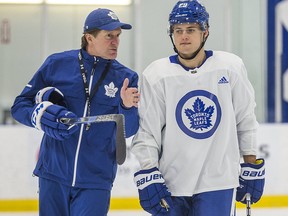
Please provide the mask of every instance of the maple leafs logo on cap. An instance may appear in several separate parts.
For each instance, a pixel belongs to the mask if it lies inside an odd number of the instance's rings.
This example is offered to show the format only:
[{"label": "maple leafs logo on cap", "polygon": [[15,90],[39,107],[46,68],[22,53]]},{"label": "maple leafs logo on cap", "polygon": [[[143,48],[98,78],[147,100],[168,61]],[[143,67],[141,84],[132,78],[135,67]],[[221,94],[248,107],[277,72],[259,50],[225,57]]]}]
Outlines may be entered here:
[{"label": "maple leafs logo on cap", "polygon": [[110,15],[111,19],[116,20],[118,20],[118,18],[116,14],[114,12],[110,11],[108,14],[109,17]]}]

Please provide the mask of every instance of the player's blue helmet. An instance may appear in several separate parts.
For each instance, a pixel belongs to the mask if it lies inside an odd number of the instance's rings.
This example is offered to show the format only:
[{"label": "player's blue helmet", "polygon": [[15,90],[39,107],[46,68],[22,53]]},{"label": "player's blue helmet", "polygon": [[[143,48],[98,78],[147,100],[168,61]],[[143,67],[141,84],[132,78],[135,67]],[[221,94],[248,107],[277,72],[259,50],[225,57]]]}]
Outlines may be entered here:
[{"label": "player's blue helmet", "polygon": [[198,23],[200,26],[201,30],[205,31],[209,26],[209,15],[204,6],[196,0],[181,0],[176,3],[169,16],[169,30],[171,34],[172,32],[172,26],[176,24],[191,23]]}]

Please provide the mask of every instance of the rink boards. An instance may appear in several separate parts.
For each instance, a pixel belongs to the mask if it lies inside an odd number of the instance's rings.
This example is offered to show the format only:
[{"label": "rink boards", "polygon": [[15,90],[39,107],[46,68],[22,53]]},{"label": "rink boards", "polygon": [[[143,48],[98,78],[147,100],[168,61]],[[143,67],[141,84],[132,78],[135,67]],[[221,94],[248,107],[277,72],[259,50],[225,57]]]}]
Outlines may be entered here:
[{"label": "rink boards", "polygon": [[[37,177],[32,177],[32,172],[36,162],[42,133],[36,130],[23,126],[14,126],[0,126],[0,145],[1,149],[0,154],[0,177],[1,181],[0,188],[0,211],[37,211],[38,207],[37,194]],[[287,136],[288,128],[288,124],[261,124],[258,133],[258,156],[266,159],[266,182],[264,195],[260,202],[254,205],[254,207],[288,207],[288,160],[288,141]],[[131,210],[140,209],[136,188],[133,181],[133,173],[138,170],[138,163],[134,156],[130,154],[130,147],[131,139],[127,139],[128,146],[127,149],[128,153],[127,160],[123,165],[119,167],[118,172],[112,192],[111,210]],[[246,207],[238,203],[237,203],[237,207]]]}]

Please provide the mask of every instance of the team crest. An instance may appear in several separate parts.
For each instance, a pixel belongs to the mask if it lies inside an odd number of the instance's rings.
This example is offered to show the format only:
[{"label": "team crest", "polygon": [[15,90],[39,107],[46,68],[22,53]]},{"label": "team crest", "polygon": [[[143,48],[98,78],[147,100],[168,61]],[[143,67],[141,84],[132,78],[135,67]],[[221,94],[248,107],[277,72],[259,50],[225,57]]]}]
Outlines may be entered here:
[{"label": "team crest", "polygon": [[205,109],[205,105],[202,100],[197,97],[197,98],[191,108],[186,108],[184,111],[187,117],[190,121],[190,128],[192,128],[196,130],[196,131],[199,130],[204,131],[202,130],[207,129],[213,126],[211,121],[213,121],[211,119],[214,113],[214,106],[209,106],[206,108]]},{"label": "team crest", "polygon": [[213,135],[218,126],[220,122],[221,116],[221,109],[217,97],[213,94],[209,92],[201,90],[195,90],[197,91],[192,91],[188,93],[183,97],[181,99],[178,103],[176,109],[176,120],[181,130],[187,135],[197,139],[204,139],[209,137]]},{"label": "team crest", "polygon": [[110,11],[108,14],[109,17],[110,15],[111,19],[116,20],[118,20],[118,18],[116,14],[114,12]]},{"label": "team crest", "polygon": [[113,97],[115,97],[115,95],[118,90],[117,86],[116,88],[113,82],[112,81],[109,85],[105,85],[104,87],[106,92],[105,91],[105,95],[112,98]]}]

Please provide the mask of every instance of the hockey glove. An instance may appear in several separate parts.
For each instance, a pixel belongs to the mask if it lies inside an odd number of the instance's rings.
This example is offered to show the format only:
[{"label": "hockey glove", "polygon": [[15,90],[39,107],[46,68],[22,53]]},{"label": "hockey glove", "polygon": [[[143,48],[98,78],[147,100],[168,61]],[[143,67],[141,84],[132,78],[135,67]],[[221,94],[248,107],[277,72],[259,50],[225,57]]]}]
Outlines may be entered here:
[{"label": "hockey glove", "polygon": [[155,167],[148,170],[140,170],[134,174],[134,181],[138,189],[140,203],[143,209],[153,215],[163,215],[168,212],[172,205],[171,193],[169,192],[162,175],[156,167]]},{"label": "hockey glove", "polygon": [[52,104],[51,102],[45,101],[36,105],[31,117],[31,122],[34,127],[45,132],[47,135],[55,139],[59,140],[63,140],[69,138],[73,133],[77,131],[78,127],[77,125],[70,126],[63,124],[59,122],[59,119],[63,117],[73,118],[77,117],[74,113],[70,112],[64,107],[57,105]]},{"label": "hockey glove", "polygon": [[263,193],[265,181],[265,169],[264,165],[265,165],[264,159],[256,159],[256,164],[246,163],[242,163],[241,166],[241,171],[239,179],[240,185],[237,189],[236,200],[245,204],[246,204],[246,196],[248,192],[251,196],[251,204],[257,202],[261,197]]},{"label": "hockey glove", "polygon": [[41,103],[41,102],[45,101],[49,101],[55,104],[62,106],[67,107],[65,102],[64,100],[64,96],[62,92],[58,89],[54,87],[46,87],[38,91],[35,97],[35,104]]}]

